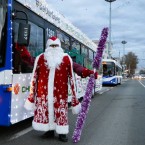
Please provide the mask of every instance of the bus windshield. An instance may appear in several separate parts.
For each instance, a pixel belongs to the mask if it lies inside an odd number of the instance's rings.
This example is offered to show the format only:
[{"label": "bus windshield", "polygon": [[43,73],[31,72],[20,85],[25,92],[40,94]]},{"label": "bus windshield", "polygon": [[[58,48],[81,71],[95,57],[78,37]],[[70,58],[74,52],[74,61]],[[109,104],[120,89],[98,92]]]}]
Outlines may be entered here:
[{"label": "bus windshield", "polygon": [[6,6],[7,8],[7,4],[6,0],[1,0],[0,3],[0,66],[1,68],[4,64],[5,60],[3,59],[5,59],[5,55],[6,43],[6,26],[7,28],[6,23],[6,16],[7,10]]},{"label": "bus windshield", "polygon": [[112,62],[106,62],[104,63],[103,64],[103,76],[114,76],[115,68],[115,64]]}]

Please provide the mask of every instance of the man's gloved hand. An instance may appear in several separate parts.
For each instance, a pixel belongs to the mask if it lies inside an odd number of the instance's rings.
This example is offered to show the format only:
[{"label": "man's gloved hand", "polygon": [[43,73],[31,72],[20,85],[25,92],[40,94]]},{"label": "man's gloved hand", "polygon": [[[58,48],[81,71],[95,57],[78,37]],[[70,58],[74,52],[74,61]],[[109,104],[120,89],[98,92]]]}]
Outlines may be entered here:
[{"label": "man's gloved hand", "polygon": [[[84,78],[88,77],[92,74],[94,74],[94,71],[90,70],[85,68],[83,71],[82,76]],[[95,79],[99,78],[98,77],[98,73],[96,71],[95,73]]]},{"label": "man's gloved hand", "polygon": [[95,78],[96,80],[98,77],[98,72],[95,72],[95,75],[93,70],[92,72],[91,70],[91,74],[89,75],[93,74],[94,74]]}]

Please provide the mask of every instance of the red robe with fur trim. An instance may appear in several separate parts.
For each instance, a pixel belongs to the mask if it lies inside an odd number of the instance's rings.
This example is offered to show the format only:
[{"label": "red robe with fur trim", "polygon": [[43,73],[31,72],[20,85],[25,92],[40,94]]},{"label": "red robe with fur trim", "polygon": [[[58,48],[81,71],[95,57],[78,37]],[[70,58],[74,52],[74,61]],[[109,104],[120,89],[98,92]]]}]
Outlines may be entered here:
[{"label": "red robe with fur trim", "polygon": [[[70,82],[71,87],[73,96],[72,99],[72,110],[74,114],[75,114],[79,113],[81,106],[79,102],[76,97],[76,93],[74,79],[72,64],[72,60],[71,59],[68,55],[64,53],[64,58],[63,56],[62,62],[59,66],[59,68],[53,68],[49,69],[47,65],[47,62],[44,57],[44,54],[39,55],[36,59],[35,62],[33,73],[31,88],[30,94],[27,100],[26,99],[25,107],[27,110],[31,110],[34,106],[34,118],[32,124],[33,128],[36,130],[42,131],[55,130],[59,134],[66,134],[69,132],[68,119],[68,101],[67,103],[68,97],[68,82]],[[68,81],[68,77],[69,79],[71,81]]]}]

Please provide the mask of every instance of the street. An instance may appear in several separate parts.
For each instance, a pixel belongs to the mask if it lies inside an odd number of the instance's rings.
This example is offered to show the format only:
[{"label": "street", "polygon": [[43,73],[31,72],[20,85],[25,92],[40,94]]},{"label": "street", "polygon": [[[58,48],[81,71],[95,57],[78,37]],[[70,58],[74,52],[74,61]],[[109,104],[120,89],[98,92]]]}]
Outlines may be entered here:
[{"label": "street", "polygon": [[[103,91],[95,95],[92,99],[91,105],[88,114],[86,122],[82,132],[81,140],[76,144],[81,145],[145,145],[145,80],[136,80],[128,79],[120,85],[113,87],[103,87]],[[68,137],[69,139],[67,143],[59,142],[57,133],[55,136],[56,137],[46,138],[43,137],[44,132],[34,131],[31,126],[31,122],[32,118],[22,122],[10,127],[0,127],[0,144],[3,145],[59,145],[66,144],[70,145],[75,143],[72,142],[72,136],[74,129],[77,115],[72,116],[71,110],[69,110],[69,119],[70,131]]]}]

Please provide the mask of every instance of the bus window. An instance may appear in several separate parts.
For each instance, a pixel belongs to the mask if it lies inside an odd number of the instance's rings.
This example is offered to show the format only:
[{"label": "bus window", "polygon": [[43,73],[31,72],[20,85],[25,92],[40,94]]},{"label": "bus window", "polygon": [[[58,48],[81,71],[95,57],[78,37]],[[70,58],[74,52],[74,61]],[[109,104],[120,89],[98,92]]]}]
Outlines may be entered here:
[{"label": "bus window", "polygon": [[93,69],[92,64],[92,60],[88,60],[88,67],[87,68],[92,70]]},{"label": "bus window", "polygon": [[57,36],[60,40],[61,42],[61,46],[64,50],[65,49],[69,50],[70,48],[70,41],[68,36],[67,36],[62,32],[58,30],[57,31]]},{"label": "bus window", "polygon": [[93,60],[93,51],[89,49],[89,59]]},{"label": "bus window", "polygon": [[112,62],[106,62],[106,64],[103,64],[103,76],[114,76],[115,74],[115,64]]},{"label": "bus window", "polygon": [[76,62],[76,56],[71,56],[73,62]]},{"label": "bus window", "polygon": [[47,42],[48,39],[53,36],[57,36],[56,31],[56,27],[49,23],[47,23],[46,26],[47,27],[45,33],[46,31],[45,37],[46,35],[45,41]]},{"label": "bus window", "polygon": [[81,54],[85,54],[83,55],[88,56],[88,48],[83,45],[81,47]]},{"label": "bus window", "polygon": [[88,58],[86,57],[84,57],[84,67],[88,68],[89,66]]},{"label": "bus window", "polygon": [[7,7],[6,0],[1,0],[0,3],[0,67],[4,66],[5,60],[6,43],[6,37],[7,23],[7,16],[6,18],[7,14]]},{"label": "bus window", "polygon": [[80,54],[80,50],[81,46],[80,48],[80,43],[75,40],[73,38],[71,39],[72,49],[77,51],[78,54]]},{"label": "bus window", "polygon": [[108,74],[107,69],[107,65],[105,64],[103,64],[103,76],[107,76]]},{"label": "bus window", "polygon": [[14,41],[13,52],[14,50],[13,59],[13,72],[16,73],[31,73],[33,69],[34,61],[36,57],[37,56],[41,53],[43,52],[44,48],[44,41],[43,29],[36,25],[30,22],[31,27],[30,36],[30,41],[28,47],[20,45],[17,42],[18,35],[18,31],[19,23],[15,22],[14,21],[13,27],[14,27],[13,29]]}]

